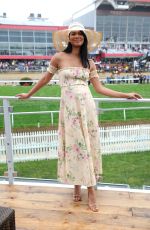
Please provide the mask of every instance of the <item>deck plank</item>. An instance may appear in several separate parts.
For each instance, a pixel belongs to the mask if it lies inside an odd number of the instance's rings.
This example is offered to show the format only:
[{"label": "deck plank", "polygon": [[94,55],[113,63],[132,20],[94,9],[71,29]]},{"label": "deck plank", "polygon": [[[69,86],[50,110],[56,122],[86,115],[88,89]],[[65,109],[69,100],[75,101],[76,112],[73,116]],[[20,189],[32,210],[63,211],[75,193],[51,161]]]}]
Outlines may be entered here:
[{"label": "deck plank", "polygon": [[14,186],[6,185],[0,185],[0,206],[10,207],[15,209],[17,230],[88,230],[96,230],[100,229],[105,230],[150,230],[150,194],[141,192],[137,193],[125,191],[119,191],[97,190],[96,192],[99,209],[99,213],[94,213],[89,210],[87,204],[87,191],[85,188],[82,192],[82,201],[78,203],[74,203],[72,200],[72,196],[73,190],[69,188],[62,188],[43,186],[36,186],[12,185]]}]

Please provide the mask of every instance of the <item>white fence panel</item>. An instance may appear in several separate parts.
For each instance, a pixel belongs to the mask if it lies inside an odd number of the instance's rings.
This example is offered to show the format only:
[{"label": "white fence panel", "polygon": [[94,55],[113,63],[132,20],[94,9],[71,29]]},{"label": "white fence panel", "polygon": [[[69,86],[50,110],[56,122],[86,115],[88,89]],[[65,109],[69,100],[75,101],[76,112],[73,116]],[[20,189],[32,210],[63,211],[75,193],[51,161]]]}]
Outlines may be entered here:
[{"label": "white fence panel", "polygon": [[[53,130],[55,131],[44,131],[36,132],[38,131],[33,132],[29,132],[17,133],[12,134],[13,146],[13,150],[14,160],[15,162],[22,161],[33,160],[48,159],[57,158],[57,150],[58,136],[57,131]],[[0,138],[0,162],[2,163],[6,162],[6,153],[4,143],[4,139],[5,139],[3,135],[1,135]]]},{"label": "white fence panel", "polygon": [[4,143],[5,140],[4,135],[1,134],[0,137],[0,162],[1,162],[5,163],[6,161],[6,155],[5,142]]},{"label": "white fence panel", "polygon": [[150,150],[150,125],[129,125],[127,126],[121,126],[111,127],[101,128],[100,135],[102,153],[105,154],[118,153],[135,152],[142,151],[146,151]]},{"label": "white fence panel", "polygon": [[[100,128],[100,138],[101,148],[102,154],[123,153],[130,152],[146,151],[150,150],[150,125],[129,125],[127,126],[105,127]],[[58,134],[58,130],[48,130],[44,131],[27,132],[17,133],[12,134],[13,146],[14,162],[22,161],[35,160],[46,159],[50,159],[57,158]],[[5,139],[4,135],[0,134],[0,162],[2,163],[6,162],[6,152],[4,143]]]}]

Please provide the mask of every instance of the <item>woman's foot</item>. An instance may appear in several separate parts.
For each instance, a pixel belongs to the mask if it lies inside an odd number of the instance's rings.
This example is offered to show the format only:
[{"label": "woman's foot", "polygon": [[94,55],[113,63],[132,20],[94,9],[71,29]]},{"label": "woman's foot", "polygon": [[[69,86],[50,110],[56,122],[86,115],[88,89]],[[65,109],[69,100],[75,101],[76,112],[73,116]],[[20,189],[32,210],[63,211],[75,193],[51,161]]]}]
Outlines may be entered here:
[{"label": "woman's foot", "polygon": [[78,202],[82,200],[81,197],[81,186],[79,185],[75,185],[74,188],[73,200],[74,202]]},{"label": "woman's foot", "polygon": [[95,194],[94,187],[88,187],[88,205],[91,211],[96,212],[98,212],[99,211],[96,204],[96,199]]}]

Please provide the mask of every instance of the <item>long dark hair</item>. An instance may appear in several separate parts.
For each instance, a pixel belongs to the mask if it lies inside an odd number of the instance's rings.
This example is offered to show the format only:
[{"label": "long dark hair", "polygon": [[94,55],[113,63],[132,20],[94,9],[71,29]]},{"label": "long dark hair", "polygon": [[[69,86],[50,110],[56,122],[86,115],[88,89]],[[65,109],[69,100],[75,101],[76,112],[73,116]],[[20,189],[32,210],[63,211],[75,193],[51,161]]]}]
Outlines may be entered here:
[{"label": "long dark hair", "polygon": [[[87,48],[88,42],[86,34],[82,31],[81,32],[82,36],[83,34],[84,40],[84,41],[80,49],[80,56],[81,62],[84,68],[88,68],[90,67],[88,57],[88,50]],[[63,52],[67,53],[71,53],[72,51],[72,45],[69,41],[68,44],[68,45]]]}]

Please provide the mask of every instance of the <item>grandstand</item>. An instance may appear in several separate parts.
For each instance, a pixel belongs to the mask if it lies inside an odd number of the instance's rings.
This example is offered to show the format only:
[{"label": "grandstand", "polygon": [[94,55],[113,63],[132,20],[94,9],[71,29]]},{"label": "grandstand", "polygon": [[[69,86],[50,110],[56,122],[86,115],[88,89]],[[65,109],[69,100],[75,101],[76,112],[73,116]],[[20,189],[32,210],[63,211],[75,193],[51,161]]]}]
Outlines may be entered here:
[{"label": "grandstand", "polygon": [[99,49],[103,58],[122,58],[126,57],[131,58],[136,58],[146,54],[150,49],[150,0],[95,0],[95,1],[77,12],[73,14],[71,19],[64,23],[69,25],[70,21],[79,21],[86,26],[94,29],[103,33],[103,40]]},{"label": "grandstand", "polygon": [[72,15],[71,19],[65,22],[64,21],[64,26],[54,26],[47,18],[43,18],[41,14],[36,15],[31,12],[25,21],[19,21],[10,20],[5,12],[0,18],[0,71],[3,72],[10,70],[18,69],[22,71],[26,70],[27,72],[31,70],[34,71],[38,70],[43,71],[45,70],[44,65],[46,68],[48,61],[56,51],[53,46],[52,41],[52,32],[56,30],[65,29],[68,24],[73,21],[78,21],[84,24],[88,28],[94,29],[103,33],[103,39],[98,49],[89,54],[95,58],[96,57],[95,61],[99,62],[101,60],[105,65],[110,63],[114,65],[122,63],[121,65],[127,65],[129,70],[133,67],[134,60],[139,59],[139,63],[146,72],[150,70],[150,62],[146,63],[150,54],[150,0],[95,0],[95,1]]},{"label": "grandstand", "polygon": [[8,18],[6,13],[2,13],[4,14],[0,17],[0,60],[50,60],[51,56],[55,53],[55,49],[53,48],[52,39],[52,33],[53,31],[63,29],[67,27],[61,26],[55,26],[45,18],[42,18],[41,14],[38,14],[36,17],[32,12],[29,16],[25,21],[17,21],[11,20]]}]

